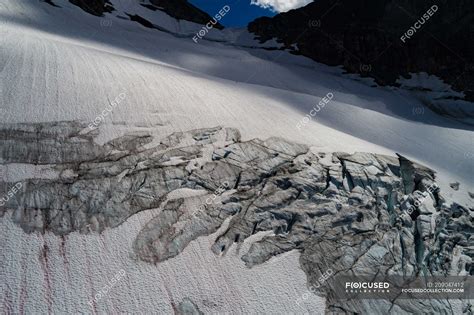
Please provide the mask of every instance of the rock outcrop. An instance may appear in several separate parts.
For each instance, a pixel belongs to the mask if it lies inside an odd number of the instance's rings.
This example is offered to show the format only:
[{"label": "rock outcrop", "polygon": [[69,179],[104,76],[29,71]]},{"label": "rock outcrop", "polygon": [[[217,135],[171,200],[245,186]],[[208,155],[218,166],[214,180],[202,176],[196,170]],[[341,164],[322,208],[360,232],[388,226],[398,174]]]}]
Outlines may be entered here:
[{"label": "rock outcrop", "polygon": [[[342,65],[347,71],[374,78],[377,83],[384,85],[394,85],[400,76],[409,77],[409,73],[425,72],[439,77],[459,91],[463,91],[469,101],[474,101],[474,63],[473,59],[474,43],[472,24],[474,24],[474,3],[468,0],[454,1],[443,0],[434,2],[426,0],[417,1],[401,0],[317,0],[302,8],[279,14],[273,18],[265,17],[259,18],[248,25],[248,30],[256,35],[262,42],[275,38],[282,42],[289,50],[297,44],[296,54],[300,54],[319,62],[333,66]],[[438,7],[430,10],[431,15],[426,13],[434,4]],[[402,41],[403,34],[407,34]]]},{"label": "rock outcrop", "polygon": [[114,9],[112,5],[109,0],[69,0],[69,2],[79,7],[86,12],[97,16],[103,16],[104,13],[109,13],[113,11]]},{"label": "rock outcrop", "polygon": [[[150,0],[150,3],[154,6],[146,6],[152,9],[157,8],[165,12],[169,15],[175,18],[180,20],[184,20],[204,25],[210,22],[213,18],[208,14],[190,3],[186,0]],[[213,26],[218,29],[223,29],[224,27],[219,23],[217,23]]]},{"label": "rock outcrop", "polygon": [[[61,122],[40,124],[14,124],[0,126],[0,164],[21,163],[52,166],[58,175],[56,179],[32,178],[22,182],[22,188],[0,208],[0,214],[11,208],[14,221],[28,233],[50,231],[60,235],[76,231],[84,233],[97,232],[120,225],[130,216],[146,209],[161,208],[161,212],[144,227],[134,242],[134,251],[139,258],[150,263],[158,263],[179,255],[190,242],[200,236],[212,234],[225,226],[211,250],[222,256],[231,247],[259,232],[271,232],[252,244],[242,259],[248,267],[261,264],[278,255],[293,250],[301,251],[300,263],[308,278],[308,286],[317,288],[314,292],[327,297],[327,311],[339,313],[453,313],[447,300],[385,299],[379,300],[341,299],[336,278],[342,275],[374,277],[385,280],[394,274],[409,280],[418,276],[467,276],[473,274],[474,239],[473,211],[454,203],[449,205],[436,185],[434,172],[401,156],[395,157],[366,153],[314,152],[306,146],[277,138],[242,141],[237,129],[221,127],[174,133],[163,138],[159,144],[151,146],[152,138],[146,134],[128,134],[101,145],[93,142],[97,132],[88,130],[80,123]],[[194,191],[191,197],[171,197],[170,193],[178,194],[182,189]],[[0,191],[5,195],[15,183],[0,182]],[[331,277],[320,279],[329,269]]]},{"label": "rock outcrop", "polygon": [[[184,20],[204,25],[214,20],[209,14],[208,14],[190,3],[186,0],[152,0],[141,3],[140,4],[144,7],[154,11],[159,10],[178,20]],[[104,13],[109,13],[115,10],[112,4],[109,0],[68,0],[73,4],[79,7],[88,13],[98,16],[103,16]],[[217,29],[223,29],[224,27],[220,23],[216,22],[213,26]],[[128,15],[136,17],[133,20],[141,19],[146,21],[145,19],[136,15]],[[56,6],[51,0],[48,0],[47,3]],[[140,2],[137,0],[129,0],[133,1]]]}]

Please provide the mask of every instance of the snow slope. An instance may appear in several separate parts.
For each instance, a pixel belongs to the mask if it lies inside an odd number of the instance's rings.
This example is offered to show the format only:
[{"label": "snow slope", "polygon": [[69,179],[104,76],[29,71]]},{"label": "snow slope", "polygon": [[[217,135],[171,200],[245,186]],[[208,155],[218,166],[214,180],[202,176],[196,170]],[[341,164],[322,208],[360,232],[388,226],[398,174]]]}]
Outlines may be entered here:
[{"label": "snow slope", "polygon": [[[161,12],[150,11],[128,0],[111,0],[117,10],[103,18],[92,16],[63,0],[54,0],[61,8],[30,0],[1,0],[0,8],[0,122],[23,122],[69,120],[93,121],[118,95],[125,92],[125,98],[101,124],[101,140],[105,141],[127,130],[146,130],[159,137],[176,131],[221,125],[241,129],[244,139],[278,136],[313,145],[317,151],[364,151],[391,154],[398,152],[438,170],[442,186],[454,181],[460,181],[459,198],[472,205],[466,190],[474,191],[474,139],[472,130],[433,113],[410,94],[388,88],[373,88],[365,81],[342,76],[340,71],[285,52],[240,47],[245,39],[245,46],[253,46],[248,34],[241,30],[214,31],[197,45],[190,37],[202,27],[193,23],[175,21]],[[0,271],[3,307],[16,312],[26,311],[63,312],[83,308],[88,312],[87,299],[122,267],[129,272],[125,285],[118,283],[98,307],[97,312],[130,312],[152,308],[169,314],[171,305],[188,295],[203,309],[212,312],[256,313],[302,311],[294,302],[305,290],[305,275],[298,268],[296,252],[271,267],[246,270],[236,257],[217,258],[207,251],[210,241],[205,237],[168,264],[151,266],[136,262],[129,255],[129,244],[149,214],[139,214],[118,229],[96,236],[71,235],[63,240],[51,235],[26,235],[5,216],[1,221],[2,264]],[[334,99],[300,130],[296,126],[327,93],[334,93]],[[147,28],[123,18],[124,12],[143,15],[156,24],[178,35]],[[194,266],[202,259],[214,269],[180,276],[188,264]],[[312,296],[305,305],[306,312],[322,312],[324,300]],[[41,250],[46,242],[52,258],[41,266]],[[206,300],[220,301],[218,306],[208,306]],[[68,301],[62,310],[58,305],[64,298]],[[178,271],[170,265],[175,262],[181,266]],[[59,258],[61,249],[67,253]],[[67,271],[68,264],[76,270]]]},{"label": "snow slope", "polygon": [[[121,12],[106,15],[112,24],[104,26],[103,18],[94,17],[65,1],[55,1],[63,8],[56,8],[43,3],[9,0],[0,4],[1,30],[1,73],[3,85],[2,102],[2,121],[48,121],[62,119],[94,119],[107,104],[107,98],[113,99],[125,90],[127,94],[126,102],[114,111],[108,122],[119,121],[152,126],[160,123],[165,131],[221,124],[239,127],[249,137],[276,135],[317,145],[323,150],[400,152],[438,169],[449,169],[449,173],[472,184],[474,172],[469,152],[473,145],[472,130],[464,130],[456,123],[435,115],[415,99],[402,92],[379,88],[372,88],[365,83],[342,77],[339,71],[281,51],[268,51],[256,49],[240,49],[233,45],[202,41],[197,45],[189,38],[181,38],[114,17]],[[335,95],[334,99],[313,121],[300,131],[295,126],[329,91]]]}]

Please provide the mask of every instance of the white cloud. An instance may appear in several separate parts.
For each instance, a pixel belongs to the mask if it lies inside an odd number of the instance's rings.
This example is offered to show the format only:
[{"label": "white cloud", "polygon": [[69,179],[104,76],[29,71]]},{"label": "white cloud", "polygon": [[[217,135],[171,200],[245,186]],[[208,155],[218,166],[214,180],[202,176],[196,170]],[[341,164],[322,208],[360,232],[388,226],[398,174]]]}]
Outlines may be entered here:
[{"label": "white cloud", "polygon": [[312,0],[251,0],[251,5],[256,5],[266,9],[270,9],[277,12],[284,12],[301,7],[302,7],[314,1]]}]

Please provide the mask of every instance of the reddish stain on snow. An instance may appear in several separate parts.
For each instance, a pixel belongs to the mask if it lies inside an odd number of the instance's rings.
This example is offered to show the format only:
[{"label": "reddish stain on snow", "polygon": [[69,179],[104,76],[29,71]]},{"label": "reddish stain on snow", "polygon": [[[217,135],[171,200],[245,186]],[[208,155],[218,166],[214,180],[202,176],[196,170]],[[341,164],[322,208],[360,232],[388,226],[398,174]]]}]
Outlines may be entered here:
[{"label": "reddish stain on snow", "polygon": [[[94,298],[95,293],[94,292],[94,288],[91,277],[92,275],[91,269],[91,265],[87,249],[87,243],[86,238],[82,238],[82,240],[83,246],[81,246],[84,252],[84,256],[86,259],[86,270],[87,268],[86,278],[90,288],[91,292],[92,308],[93,314],[97,314],[97,309],[95,301],[93,300]],[[90,305],[88,302],[87,300],[87,304]]]},{"label": "reddish stain on snow", "polygon": [[68,283],[71,283],[70,273],[69,262],[67,255],[66,248],[66,244],[67,236],[63,235],[60,238],[59,251],[60,255],[61,255],[63,260],[66,273],[67,277]]},{"label": "reddish stain on snow", "polygon": [[21,288],[19,306],[19,313],[21,314],[25,314],[24,309],[28,294],[27,293],[27,280],[26,276],[27,272],[27,260],[28,258],[24,251],[22,252],[21,263],[21,267],[22,277]]},{"label": "reddish stain on snow", "polygon": [[41,249],[39,259],[43,271],[45,290],[45,296],[48,306],[48,314],[52,314],[52,298],[51,279],[51,275],[50,270],[48,264],[48,255],[49,249],[43,238],[43,246]]},{"label": "reddish stain on snow", "polygon": [[7,314],[13,314],[13,309],[12,304],[13,306],[12,300],[10,294],[10,290],[7,290],[4,297],[2,304],[2,311],[6,313]]}]

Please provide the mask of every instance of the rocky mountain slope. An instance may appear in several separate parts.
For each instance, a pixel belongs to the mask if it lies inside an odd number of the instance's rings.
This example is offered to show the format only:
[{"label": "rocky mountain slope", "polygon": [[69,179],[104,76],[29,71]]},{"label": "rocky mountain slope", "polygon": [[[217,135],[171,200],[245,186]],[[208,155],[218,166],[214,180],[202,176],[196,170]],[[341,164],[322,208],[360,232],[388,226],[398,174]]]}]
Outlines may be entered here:
[{"label": "rocky mountain slope", "polygon": [[[85,12],[98,16],[103,16],[104,13],[114,11],[113,5],[112,5],[110,1],[106,0],[69,0],[69,2],[79,7],[85,11]],[[49,4],[54,6],[59,7],[54,1],[55,0],[46,0],[48,1],[43,1]]]},{"label": "rocky mountain slope", "polygon": [[289,48],[293,46],[295,53],[300,54],[329,65],[342,65],[347,71],[374,78],[377,83],[384,85],[395,85],[399,76],[408,77],[410,73],[425,72],[439,77],[459,91],[463,91],[467,100],[474,100],[474,33],[472,27],[474,23],[474,2],[466,0],[453,2],[446,0],[434,2],[426,0],[419,1],[399,0],[318,0],[302,8],[279,14],[273,18],[263,17],[250,23],[248,29],[262,41],[276,38]]},{"label": "rocky mountain slope", "polygon": [[[211,16],[193,5],[186,0],[151,0],[147,1],[139,0],[129,0],[134,1],[149,9],[154,11],[159,10],[164,12],[170,16],[175,18],[178,20],[184,20],[201,24],[205,24],[212,20]],[[98,16],[103,16],[104,13],[109,13],[115,10],[112,3],[108,0],[69,0],[69,2],[79,7],[89,13]],[[219,23],[217,23],[213,26],[218,29],[223,29],[223,26]],[[46,2],[54,6],[57,6],[53,0],[49,0],[44,2]]]},{"label": "rocky mountain slope", "polygon": [[[193,22],[204,25],[208,23],[214,19],[211,16],[193,5],[186,0],[150,0],[150,2],[154,7],[164,11],[169,15],[177,19]],[[223,26],[219,23],[217,23],[213,26],[218,29],[223,29]],[[147,6],[151,9],[153,7]]]}]

